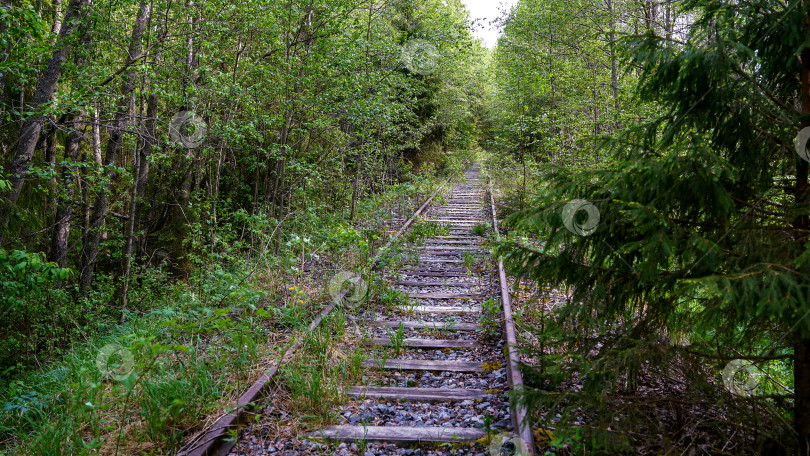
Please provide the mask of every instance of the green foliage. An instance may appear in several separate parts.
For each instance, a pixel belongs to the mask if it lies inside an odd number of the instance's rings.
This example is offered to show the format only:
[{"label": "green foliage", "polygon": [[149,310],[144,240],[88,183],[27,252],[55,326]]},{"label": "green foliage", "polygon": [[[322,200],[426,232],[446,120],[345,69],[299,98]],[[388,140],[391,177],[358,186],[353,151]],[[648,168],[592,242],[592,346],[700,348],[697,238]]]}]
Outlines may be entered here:
[{"label": "green foliage", "polygon": [[[23,454],[82,453],[112,442],[150,442],[165,451],[176,449],[200,421],[255,378],[254,368],[260,356],[275,356],[276,347],[266,345],[267,332],[305,329],[318,309],[307,284],[311,273],[300,268],[303,247],[305,269],[313,261],[334,261],[344,267],[363,265],[373,244],[381,242],[371,227],[383,226],[362,219],[356,228],[335,217],[315,217],[309,213],[287,218],[287,226],[295,228],[278,251],[278,257],[266,249],[279,225],[274,220],[239,212],[222,216],[222,227],[244,226],[244,237],[231,234],[237,229],[216,230],[216,250],[205,244],[210,234],[203,223],[192,224],[186,246],[188,260],[194,267],[187,283],[171,283],[167,270],[139,265],[134,269],[127,324],[119,326],[120,310],[103,304],[113,301],[116,288],[114,278],[101,276],[81,306],[48,307],[51,302],[67,299],[69,290],[50,290],[49,285],[66,280],[65,271],[57,271],[39,255],[6,252],[6,257],[26,262],[26,280],[32,280],[32,291],[21,290],[22,295],[7,294],[7,298],[20,299],[32,318],[31,300],[50,292],[55,297],[42,301],[40,321],[52,324],[43,325],[36,344],[52,343],[54,348],[48,354],[53,366],[48,373],[11,361],[0,373],[0,438],[17,442],[15,451]],[[345,315],[337,309],[323,331],[308,337],[305,350],[314,360],[306,371],[289,371],[290,388],[297,388],[295,403],[314,420],[328,420],[333,405],[344,400],[341,389],[363,370],[364,353],[358,351],[335,364],[329,355],[345,329]],[[102,374],[96,364],[99,348],[111,343],[120,344],[134,355],[133,374],[114,378]],[[362,200],[360,215],[373,217],[418,196],[415,188],[397,184],[390,193],[372,196],[378,205]],[[393,304],[407,298],[379,279],[372,281],[373,294]],[[81,322],[83,331],[60,337],[51,322],[55,319],[69,329],[74,322]],[[62,344],[86,336],[90,341],[73,345],[70,351]],[[277,268],[288,257],[289,275]],[[110,357],[110,365],[124,364],[121,358]],[[131,422],[133,412],[139,426],[122,426]],[[21,278],[15,275],[14,287],[21,287]],[[7,260],[11,272],[16,263]],[[290,286],[290,278],[302,281]]]},{"label": "green foliage", "polygon": [[404,323],[400,322],[396,331],[390,338],[390,345],[395,354],[395,355],[399,355],[402,351],[404,347],[404,329],[403,324]]},{"label": "green foliage", "polygon": [[626,1],[597,2],[522,0],[503,17],[504,32],[492,56],[493,88],[494,94],[487,112],[492,126],[486,146],[519,159],[521,165],[534,160],[545,162],[563,162],[580,166],[590,166],[600,162],[602,157],[594,148],[593,137],[611,133],[626,119],[630,119],[638,108],[630,96],[635,81],[633,74],[620,68],[614,79],[611,66],[620,58],[615,52],[618,37],[632,32],[638,21],[637,3]]},{"label": "green foliage", "polygon": [[490,225],[486,223],[480,223],[476,225],[472,228],[472,233],[477,236],[486,236],[490,229]]},{"label": "green foliage", "polygon": [[58,267],[55,263],[47,262],[42,254],[32,254],[17,250],[8,251],[0,248],[0,301],[4,310],[13,310],[25,303],[28,294],[38,290],[48,283],[57,281],[68,280],[71,270]]},{"label": "green foliage", "polygon": [[406,241],[411,244],[416,244],[423,243],[425,239],[440,236],[445,236],[449,234],[449,229],[447,225],[437,222],[416,220],[404,235]]},{"label": "green foliage", "polygon": [[[653,30],[623,40],[625,68],[639,68],[638,98],[659,108],[602,143],[600,152],[611,158],[592,170],[561,162],[541,168],[542,187],[528,209],[510,218],[514,236],[500,248],[512,273],[559,287],[573,287],[573,295],[542,325],[554,332],[553,355],[537,354],[548,359],[529,377],[535,389],[525,399],[537,407],[565,409],[557,434],[571,437],[583,449],[605,455],[639,448],[641,435],[664,436],[665,445],[681,445],[674,440],[681,431],[664,419],[648,420],[655,409],[644,404],[629,408],[619,416],[597,414],[586,427],[578,427],[577,406],[607,411],[624,395],[634,395],[641,380],[657,379],[664,384],[683,383],[678,395],[705,405],[701,413],[713,419],[720,415],[708,405],[721,402],[729,407],[721,413],[733,423],[764,422],[756,432],[743,426],[731,426],[728,431],[694,425],[691,433],[743,442],[736,454],[791,453],[795,436],[786,425],[800,400],[761,398],[765,392],[793,393],[792,376],[763,377],[753,400],[762,409],[752,410],[745,399],[729,400],[719,376],[724,364],[734,358],[752,358],[755,365],[772,372],[802,371],[791,358],[797,344],[810,338],[810,321],[805,318],[808,308],[805,219],[808,209],[805,198],[792,190],[806,185],[806,177],[796,180],[805,166],[792,149],[792,138],[807,119],[796,111],[800,69],[797,58],[805,44],[806,12],[796,1],[786,5],[757,0],[730,3],[719,1],[684,1],[684,13],[696,19],[679,43]],[[594,232],[583,235],[572,228],[595,215],[568,205],[590,202],[600,215]],[[582,378],[581,392],[557,391],[554,381]]]},{"label": "green foliage", "polygon": [[462,259],[464,267],[468,269],[468,270],[472,270],[478,262],[478,257],[474,253],[468,252],[462,252]]},{"label": "green foliage", "polygon": [[[56,367],[46,372],[31,372],[7,383],[0,401],[0,430],[5,440],[11,436],[19,439],[21,453],[42,454],[81,453],[97,447],[103,442],[118,444],[132,440],[154,442],[164,448],[178,448],[188,428],[197,424],[201,416],[212,411],[224,392],[244,378],[263,351],[265,335],[259,313],[250,312],[250,301],[241,301],[237,307],[214,308],[206,306],[195,292],[177,287],[147,316],[133,320],[127,327],[117,329],[114,335],[97,338],[68,352]],[[106,364],[98,359],[108,344],[120,344],[131,357],[107,357]],[[215,295],[225,295],[238,279],[232,278],[211,283],[209,292]],[[130,427],[133,412],[144,426],[136,429]],[[113,365],[123,366],[123,375],[110,376]]]},{"label": "green foliage", "polygon": [[482,335],[485,340],[498,340],[502,337],[501,324],[501,307],[498,299],[493,298],[489,298],[482,304],[483,312],[480,318],[480,322],[482,329]]},{"label": "green foliage", "polygon": [[409,299],[406,293],[398,290],[391,286],[390,283],[386,283],[377,294],[379,303],[389,309],[394,309],[407,306],[409,303]]},{"label": "green foliage", "polygon": [[75,330],[69,322],[84,313],[78,309],[53,309],[53,303],[65,298],[65,293],[53,287],[70,278],[70,270],[46,261],[44,255],[15,250],[0,249],[0,324],[9,330],[0,344],[0,369],[4,370],[19,363],[26,363],[37,354],[39,347],[46,346],[52,349],[64,343],[75,335]]},{"label": "green foliage", "polygon": [[345,332],[346,319],[344,314],[334,313],[327,317],[320,327],[306,335],[302,349],[296,355],[295,359],[283,366],[281,372],[282,383],[290,392],[290,409],[300,414],[305,420],[323,423],[335,420],[334,412],[339,404],[346,401],[345,389],[347,385],[353,384],[363,373],[364,353],[359,349],[349,357],[340,356],[344,353],[338,345]]}]

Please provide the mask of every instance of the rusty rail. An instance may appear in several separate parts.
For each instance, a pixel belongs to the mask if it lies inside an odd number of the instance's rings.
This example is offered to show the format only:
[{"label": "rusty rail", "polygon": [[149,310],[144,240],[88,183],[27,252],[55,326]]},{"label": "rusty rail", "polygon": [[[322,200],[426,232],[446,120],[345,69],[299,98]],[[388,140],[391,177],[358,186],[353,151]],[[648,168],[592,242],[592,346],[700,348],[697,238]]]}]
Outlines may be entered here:
[{"label": "rusty rail", "polygon": [[[523,378],[519,368],[519,359],[510,295],[502,258],[498,257],[498,269],[501,293],[507,349],[508,377],[513,391],[520,391],[523,387]],[[526,443],[528,456],[536,454],[531,427],[528,419],[526,406],[518,401],[512,401],[514,405],[510,404],[510,408],[513,427],[522,441]],[[500,240],[491,176],[488,180],[493,227],[496,241]]]},{"label": "rusty rail", "polygon": [[393,242],[396,239],[410,227],[416,219],[430,204],[436,195],[446,186],[449,180],[440,185],[437,189],[421,206],[402,226],[397,232],[391,236],[386,244],[378,250],[377,254],[372,259],[371,266],[372,269],[382,254],[384,254]]}]

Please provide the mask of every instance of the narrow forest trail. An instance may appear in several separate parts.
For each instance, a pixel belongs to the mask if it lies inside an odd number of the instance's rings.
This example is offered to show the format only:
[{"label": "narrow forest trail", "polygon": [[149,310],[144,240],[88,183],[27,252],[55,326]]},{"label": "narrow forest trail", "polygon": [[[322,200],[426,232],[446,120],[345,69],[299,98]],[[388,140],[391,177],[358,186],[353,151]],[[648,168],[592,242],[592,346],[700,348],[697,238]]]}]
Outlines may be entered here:
[{"label": "narrow forest trail", "polygon": [[272,437],[272,433],[260,425],[252,425],[243,432],[231,455],[285,454],[385,454],[478,455],[487,452],[491,437],[513,429],[508,397],[509,385],[503,338],[499,282],[491,255],[484,247],[487,237],[473,234],[477,225],[492,226],[486,187],[478,165],[465,171],[465,179],[446,192],[444,204],[431,206],[422,216],[422,220],[441,223],[448,227],[449,234],[429,238],[417,248],[418,260],[407,263],[399,270],[390,271],[389,279],[396,289],[408,296],[407,304],[388,307],[377,305],[359,311],[349,323],[355,333],[348,344],[356,344],[351,350],[364,350],[366,371],[361,382],[348,390],[351,400],[337,411],[341,424],[328,426],[310,433],[306,438],[338,443],[330,445],[293,443]]}]

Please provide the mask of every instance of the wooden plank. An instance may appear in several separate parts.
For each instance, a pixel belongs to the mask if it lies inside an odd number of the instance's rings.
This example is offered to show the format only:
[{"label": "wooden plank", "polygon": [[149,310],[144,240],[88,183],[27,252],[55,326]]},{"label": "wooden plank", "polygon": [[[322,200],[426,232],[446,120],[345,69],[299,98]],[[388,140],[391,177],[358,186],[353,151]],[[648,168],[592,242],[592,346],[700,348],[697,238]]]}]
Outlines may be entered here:
[{"label": "wooden plank", "polygon": [[406,329],[423,329],[436,330],[459,331],[476,331],[481,329],[481,325],[476,323],[444,322],[418,321],[402,321],[380,320],[376,320],[371,323],[378,327],[383,327],[398,328],[400,324]]},{"label": "wooden plank", "polygon": [[408,292],[407,295],[412,298],[423,299],[474,299],[483,298],[487,296],[487,295],[480,293],[469,293],[465,294],[457,293],[450,293],[428,292],[421,293],[417,292]]},{"label": "wooden plank", "polygon": [[462,273],[466,273],[468,269],[461,267],[455,267],[449,266],[447,267],[414,267],[410,269],[403,270],[402,274],[408,274],[408,271],[413,272],[447,273],[456,272]]},{"label": "wooden plank", "polygon": [[438,245],[436,246],[426,245],[418,248],[421,251],[431,250],[444,251],[452,251],[471,252],[480,253],[482,250],[479,248],[458,246],[456,245]]},{"label": "wooden plank", "polygon": [[351,397],[360,398],[389,399],[413,401],[437,402],[452,401],[458,401],[482,399],[487,390],[479,389],[447,388],[420,388],[398,387],[373,387],[355,386],[350,389],[348,393]]},{"label": "wooden plank", "polygon": [[460,240],[458,236],[449,236],[445,237],[437,237],[429,238],[424,242],[431,244],[439,244],[462,245],[481,245],[485,241],[482,237],[475,236],[460,238]]},{"label": "wooden plank", "polygon": [[454,278],[459,278],[470,277],[468,274],[459,272],[428,271],[418,271],[414,272],[402,272],[403,275],[411,276],[416,277],[425,277]]},{"label": "wooden plank", "polygon": [[413,306],[409,307],[399,306],[399,310],[406,313],[412,312],[429,313],[438,313],[442,314],[453,313],[478,313],[482,312],[482,306],[476,306],[460,307],[456,306]]},{"label": "wooden plank", "polygon": [[[439,213],[437,214],[433,214],[433,217],[440,219],[444,219],[456,221],[459,220],[478,220],[478,217],[474,214],[450,213]],[[479,220],[478,224],[479,223],[486,223]]]},{"label": "wooden plank", "polygon": [[[455,349],[462,348],[477,348],[481,346],[477,341],[468,340],[446,339],[428,339],[406,338],[402,340],[402,346],[417,348],[436,348],[434,349],[451,348]],[[387,347],[392,345],[390,338],[375,338],[370,340],[366,341],[366,346]]]},{"label": "wooden plank", "polygon": [[426,287],[447,287],[470,288],[474,288],[482,286],[477,283],[468,283],[446,282],[430,282],[408,281],[400,281],[395,284],[401,286]]},{"label": "wooden plank", "polygon": [[360,441],[375,442],[387,442],[399,445],[464,442],[474,442],[488,435],[483,429],[473,428],[441,427],[416,427],[394,426],[358,426],[340,425],[338,426],[330,426],[310,434],[314,437],[320,437],[327,440],[333,440],[352,443]]},{"label": "wooden plank", "polygon": [[425,219],[425,221],[429,222],[448,223],[446,224],[457,225],[473,226],[484,222],[473,220],[461,220],[439,219]]},{"label": "wooden plank", "polygon": [[419,252],[425,255],[439,256],[450,257],[459,257],[464,252],[450,252],[435,250],[424,250],[420,249]]},{"label": "wooden plank", "polygon": [[362,363],[365,367],[386,369],[393,370],[437,371],[450,372],[463,372],[474,373],[483,372],[480,362],[474,361],[461,361],[451,360],[453,361],[439,360],[435,361],[431,360],[397,359],[387,359],[382,363],[383,360],[373,359],[367,359]]},{"label": "wooden plank", "polygon": [[419,252],[432,251],[444,251],[458,253],[462,253],[466,252],[473,253],[479,253],[488,252],[488,247],[480,243],[474,244],[449,244],[427,243],[416,248]]},{"label": "wooden plank", "polygon": [[448,240],[440,240],[437,238],[429,238],[424,242],[429,242],[434,243],[438,242],[444,244],[478,244],[482,243],[480,238],[476,239],[470,239],[468,240],[472,242],[459,242],[455,240],[450,239]]}]

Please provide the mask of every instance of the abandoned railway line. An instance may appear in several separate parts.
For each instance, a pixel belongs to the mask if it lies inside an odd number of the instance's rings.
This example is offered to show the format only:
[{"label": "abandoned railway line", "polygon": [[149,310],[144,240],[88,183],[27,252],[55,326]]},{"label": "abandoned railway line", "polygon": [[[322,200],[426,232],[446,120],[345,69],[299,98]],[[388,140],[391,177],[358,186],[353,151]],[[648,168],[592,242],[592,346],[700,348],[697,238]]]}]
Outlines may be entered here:
[{"label": "abandoned railway line", "polygon": [[[387,272],[391,286],[408,299],[394,306],[370,305],[357,308],[348,318],[345,350],[363,350],[363,373],[359,381],[345,392],[349,400],[335,412],[338,424],[311,427],[306,434],[280,435],[262,416],[262,411],[271,409],[274,399],[269,387],[279,367],[269,370],[238,402],[239,407],[219,420],[180,451],[179,456],[205,455],[382,454],[534,454],[524,409],[510,405],[509,392],[523,385],[517,363],[510,298],[502,265],[488,253],[486,232],[497,237],[497,222],[491,190],[477,165],[466,170],[464,181],[446,185],[440,203],[431,205],[432,196],[398,232],[398,236],[417,219],[445,226],[444,235],[428,237],[401,267]],[[311,331],[335,306],[328,306],[310,327]],[[245,423],[237,433],[234,429],[238,423]]]}]

